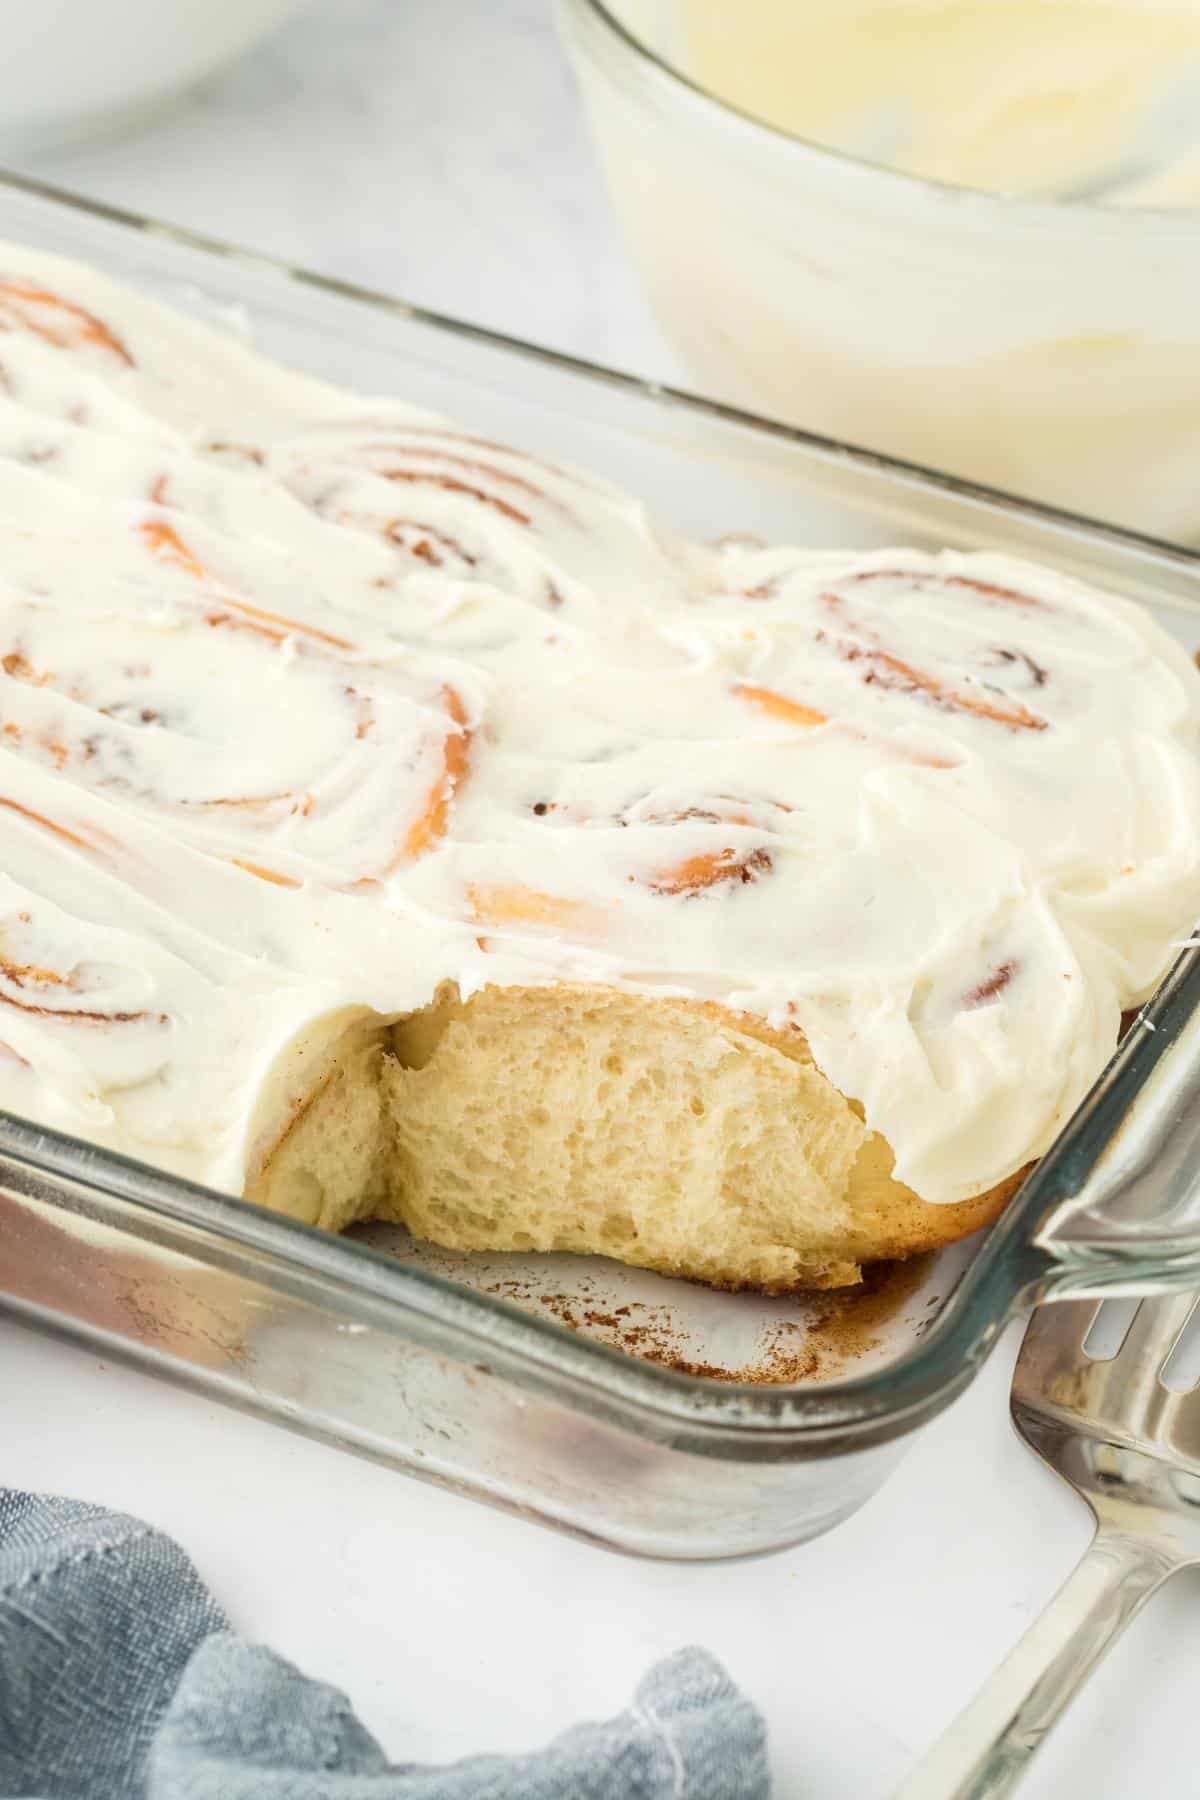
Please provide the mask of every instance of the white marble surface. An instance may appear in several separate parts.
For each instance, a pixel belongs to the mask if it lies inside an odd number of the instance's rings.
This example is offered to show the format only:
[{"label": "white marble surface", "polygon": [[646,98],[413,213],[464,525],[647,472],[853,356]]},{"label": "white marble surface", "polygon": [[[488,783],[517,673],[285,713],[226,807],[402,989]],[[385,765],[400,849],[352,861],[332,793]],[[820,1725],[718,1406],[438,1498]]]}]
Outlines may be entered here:
[{"label": "white marble surface", "polygon": [[315,0],[304,13],[255,54],[184,99],[150,130],[27,165],[46,178],[117,204],[144,211],[559,348],[660,376],[675,367],[621,251],[589,149],[569,73],[554,37],[551,0]]},{"label": "white marble surface", "polygon": [[[618,1559],[279,1431],[0,1322],[0,1480],[104,1500],[156,1521],[186,1544],[240,1629],[347,1689],[393,1756],[440,1758],[534,1744],[581,1716],[618,1709],[649,1660],[691,1640],[711,1646],[767,1714],[780,1799],[881,1800],[1024,1628],[1087,1541],[1085,1511],[1017,1445],[1006,1418],[1007,1379],[1018,1335],[1012,1331],[973,1391],[917,1444],[888,1486],[858,1517],[823,1541],[754,1564],[708,1568],[657,1566]],[[135,136],[23,165],[48,179],[520,334],[652,374],[676,375],[617,243],[544,0],[324,0],[267,46]],[[1135,1626],[1051,1741],[1023,1791],[1033,1799],[1198,1793],[1190,1728],[1200,1584],[1184,1577]]]}]

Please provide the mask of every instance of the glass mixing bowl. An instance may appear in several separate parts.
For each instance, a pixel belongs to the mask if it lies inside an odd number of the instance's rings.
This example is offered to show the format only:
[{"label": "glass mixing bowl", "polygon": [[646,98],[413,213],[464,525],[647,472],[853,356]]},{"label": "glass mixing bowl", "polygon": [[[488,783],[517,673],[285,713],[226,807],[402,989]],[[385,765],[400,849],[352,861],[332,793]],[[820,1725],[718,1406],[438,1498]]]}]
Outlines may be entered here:
[{"label": "glass mixing bowl", "polygon": [[559,0],[560,19],[625,233],[664,328],[709,393],[796,425],[1172,540],[1200,539],[1200,210],[1159,211],[1006,196],[921,180],[827,149],[752,119],[703,91],[687,72],[680,7],[667,0]]}]

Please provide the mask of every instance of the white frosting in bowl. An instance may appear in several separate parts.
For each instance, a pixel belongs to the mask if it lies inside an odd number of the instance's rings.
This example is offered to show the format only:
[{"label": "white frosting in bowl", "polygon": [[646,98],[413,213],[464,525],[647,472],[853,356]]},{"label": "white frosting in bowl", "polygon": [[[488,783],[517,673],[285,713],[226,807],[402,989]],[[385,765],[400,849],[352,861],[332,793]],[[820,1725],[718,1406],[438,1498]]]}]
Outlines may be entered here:
[{"label": "white frosting in bowl", "polygon": [[[1200,198],[1200,17],[1192,0],[800,0],[760,0],[735,8],[714,0],[677,0],[677,59],[701,87],[753,116],[801,137],[924,179],[1001,193],[1125,205],[1194,206]],[[636,33],[665,10],[658,0],[622,0],[619,9]]]},{"label": "white frosting in bowl", "polygon": [[0,1106],[237,1191],[275,1101],[348,1025],[421,1007],[439,986],[586,981],[715,1000],[806,1031],[820,1066],[894,1146],[898,1175],[934,1203],[987,1189],[1044,1149],[1113,1049],[1121,1010],[1145,998],[1200,909],[1200,674],[1139,607],[1004,557],[692,545],[661,534],[623,493],[387,400],[363,400],[275,367],[240,345],[61,260],[0,245]]}]

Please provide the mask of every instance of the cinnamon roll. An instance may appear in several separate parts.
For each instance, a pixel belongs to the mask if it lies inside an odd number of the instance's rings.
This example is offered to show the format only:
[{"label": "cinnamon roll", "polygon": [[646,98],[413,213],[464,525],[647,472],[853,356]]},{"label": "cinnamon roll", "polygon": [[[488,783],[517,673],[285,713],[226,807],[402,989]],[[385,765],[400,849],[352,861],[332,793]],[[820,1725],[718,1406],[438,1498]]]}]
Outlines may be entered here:
[{"label": "cinnamon roll", "polygon": [[729,533],[711,544],[680,541],[608,484],[392,401],[343,394],[71,263],[0,246],[0,1105],[332,1229],[384,1216],[451,1247],[590,1251],[717,1284],[773,1290],[853,1282],[864,1262],[943,1244],[991,1218],[1078,1103],[1115,1045],[1122,1011],[1145,1000],[1200,911],[1200,676],[1184,650],[1132,602],[997,554],[804,552]]}]

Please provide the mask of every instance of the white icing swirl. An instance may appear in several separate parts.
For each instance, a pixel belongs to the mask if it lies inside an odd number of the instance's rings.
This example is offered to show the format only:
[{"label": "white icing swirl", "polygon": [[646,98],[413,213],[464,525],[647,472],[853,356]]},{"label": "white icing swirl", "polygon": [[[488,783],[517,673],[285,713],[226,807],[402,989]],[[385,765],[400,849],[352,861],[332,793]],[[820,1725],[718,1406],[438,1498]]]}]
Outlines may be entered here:
[{"label": "white icing swirl", "polygon": [[806,1031],[821,1067],[895,1147],[898,1174],[930,1201],[956,1201],[996,1183],[1043,1149],[1112,1051],[1122,1009],[1143,1000],[1200,910],[1200,678],[1183,651],[1134,605],[1000,556],[829,553],[687,544],[655,532],[638,504],[602,483],[497,445],[389,400],[362,400],[270,365],[243,346],[57,259],[0,246],[0,1105],[236,1191],[285,1088],[346,1024],[420,1007],[438,986],[583,980],[712,999]]}]

